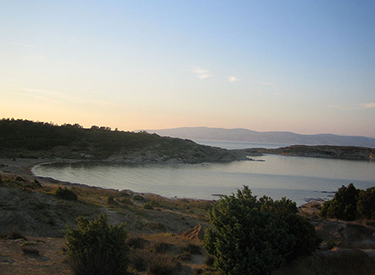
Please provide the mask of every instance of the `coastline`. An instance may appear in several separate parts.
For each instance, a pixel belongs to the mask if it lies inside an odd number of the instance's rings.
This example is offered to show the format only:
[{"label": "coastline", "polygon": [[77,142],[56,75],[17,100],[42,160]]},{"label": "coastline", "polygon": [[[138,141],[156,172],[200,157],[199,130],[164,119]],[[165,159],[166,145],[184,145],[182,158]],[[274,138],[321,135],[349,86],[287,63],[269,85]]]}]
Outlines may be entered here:
[{"label": "coastline", "polygon": [[[1,178],[1,174],[5,175],[9,175],[20,176],[26,180],[32,181],[35,179],[43,185],[49,185],[51,184],[55,186],[59,185],[63,185],[72,187],[77,186],[87,188],[109,190],[115,190],[120,193],[122,189],[118,189],[109,187],[100,187],[93,185],[85,183],[79,183],[69,180],[61,180],[46,176],[39,176],[33,173],[33,168],[40,165],[58,163],[62,163],[66,164],[75,163],[86,162],[84,163],[97,162],[92,160],[82,159],[73,159],[51,158],[41,158],[37,159],[33,158],[0,158],[0,180]],[[142,191],[135,191],[131,189],[125,189],[123,190],[128,190],[134,194],[145,194],[154,195],[162,197],[166,199],[175,199],[178,197],[172,196],[166,196],[144,190]],[[298,204],[299,207],[303,207],[305,204],[309,204],[313,200],[323,201],[324,199],[321,197],[314,197],[309,200]],[[219,195],[215,198],[202,198],[186,197],[186,199],[206,201],[210,201],[219,199]],[[104,163],[113,163],[110,161],[101,161]],[[256,160],[248,159],[244,161],[258,161]],[[162,164],[171,164],[163,162]],[[112,162],[117,164],[119,162]],[[181,197],[182,199],[185,197]]]},{"label": "coastline", "polygon": [[[5,259],[0,264],[0,269],[7,274],[13,274],[21,270],[33,275],[41,274],[48,269],[48,274],[70,274],[69,266],[64,261],[64,254],[55,252],[61,251],[64,247],[63,232],[67,225],[74,227],[78,216],[84,216],[91,220],[101,213],[107,213],[109,223],[113,224],[126,223],[126,229],[130,236],[136,238],[141,237],[156,243],[163,242],[184,245],[189,241],[202,248],[202,240],[187,240],[180,236],[200,224],[203,230],[210,226],[207,210],[214,201],[186,199],[170,199],[150,193],[139,193],[128,190],[116,190],[58,181],[48,178],[35,176],[32,172],[32,168],[39,164],[62,161],[67,162],[80,160],[56,159],[22,159],[0,158],[0,201],[2,205],[0,209],[0,235],[9,232],[21,232],[28,240],[0,240],[0,251],[9,251],[0,255],[0,259]],[[314,252],[312,256],[302,259],[296,264],[281,268],[277,274],[300,274],[301,270],[318,270],[317,275],[329,268],[336,271],[351,257],[353,263],[361,261],[368,263],[359,270],[373,270],[375,263],[375,241],[366,232],[375,228],[370,224],[365,224],[361,221],[352,223],[336,220],[324,219],[319,216],[322,201],[310,201],[299,208],[301,215],[306,217],[314,224],[319,235],[323,240],[320,250]],[[78,200],[74,201],[64,200],[56,197],[55,192],[58,186],[66,187],[78,195]],[[30,262],[28,257],[18,251],[26,244],[40,251],[38,257],[43,260]],[[204,253],[194,264],[192,269],[204,266]],[[353,272],[347,274],[359,274],[357,264],[350,264],[345,269],[352,268]],[[359,234],[361,240],[350,237],[352,233]],[[180,261],[184,265],[191,266],[191,262]],[[185,274],[193,274],[192,270]],[[346,235],[338,234],[343,231]],[[329,266],[326,259],[329,259]]]},{"label": "coastline", "polygon": [[0,172],[7,173],[18,174],[24,176],[33,176],[32,169],[34,166],[45,163],[57,161],[55,159],[43,158],[44,159],[28,158],[0,158]]},{"label": "coastline", "polygon": [[[52,178],[36,176],[32,172],[32,168],[43,163],[58,162],[76,162],[81,160],[57,159],[26,159],[0,158],[0,185],[2,189],[0,193],[0,203],[8,206],[0,209],[0,223],[5,226],[0,227],[0,236],[3,231],[13,230],[22,232],[30,236],[44,236],[61,237],[66,225],[74,226],[76,218],[80,215],[94,217],[103,212],[108,214],[110,222],[116,224],[123,222],[127,222],[127,229],[135,235],[155,232],[171,232],[175,234],[179,234],[200,223],[207,228],[207,215],[205,207],[197,211],[201,214],[196,216],[189,214],[188,205],[210,204],[214,200],[209,200],[185,198],[168,198],[157,194],[146,192],[137,192],[127,189],[120,190],[111,188],[99,187],[65,181],[56,180]],[[60,199],[55,196],[58,187],[71,189],[78,197],[77,201],[67,201]],[[164,205],[185,205],[181,208],[174,206],[167,210],[151,211],[143,206],[150,201],[160,201],[160,208]],[[141,219],[138,212],[143,210],[145,211]],[[180,222],[183,216],[184,222]],[[164,211],[169,212],[161,215]],[[43,220],[50,216],[48,220]],[[59,213],[57,217],[55,212]],[[44,214],[36,214],[42,212]]]}]

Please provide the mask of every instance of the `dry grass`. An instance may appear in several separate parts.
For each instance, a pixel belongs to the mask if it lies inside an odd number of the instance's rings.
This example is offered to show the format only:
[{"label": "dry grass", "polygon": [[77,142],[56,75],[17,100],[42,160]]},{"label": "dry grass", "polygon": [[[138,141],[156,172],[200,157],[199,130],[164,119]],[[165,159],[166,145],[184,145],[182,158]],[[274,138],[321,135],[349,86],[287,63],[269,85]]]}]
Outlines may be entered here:
[{"label": "dry grass", "polygon": [[127,242],[131,248],[130,255],[130,263],[131,271],[135,274],[145,274],[141,272],[147,272],[147,274],[178,274],[183,268],[187,274],[192,274],[194,269],[201,270],[205,269],[205,265],[204,263],[206,255],[204,251],[202,241],[185,239],[170,233],[161,233],[159,234],[152,234],[133,237],[129,238]]},{"label": "dry grass", "polygon": [[[206,210],[211,206],[213,202],[185,199],[170,199],[152,194],[135,193],[129,190],[121,190],[107,189],[76,184],[65,183],[45,178],[36,178],[31,175],[23,175],[19,176],[9,173],[0,172],[0,186],[6,188],[9,195],[13,193],[27,197],[23,202],[23,208],[31,213],[36,225],[50,226],[54,228],[64,226],[79,215],[90,217],[96,211],[108,211],[111,223],[118,221],[125,221],[127,225],[126,229],[131,236],[127,242],[130,248],[130,263],[131,271],[135,274],[175,274],[177,270],[184,269],[188,270],[199,269],[204,265],[204,255],[197,254],[197,251],[203,251],[202,243],[198,241],[182,239],[177,235],[203,221],[197,219],[198,216],[207,217]],[[30,261],[35,256],[41,259],[47,260],[44,248],[40,244],[36,246],[26,245],[20,248],[26,254],[33,257],[27,257]],[[78,201],[67,201],[56,198],[55,194],[57,186],[66,187],[77,195]],[[91,265],[82,260],[70,263],[79,271],[83,265]],[[18,238],[15,233],[0,236],[6,238]],[[151,206],[154,210],[143,209],[145,204]],[[137,195],[143,198],[142,200],[133,200]],[[101,263],[101,258],[91,262]],[[173,233],[157,233],[158,232],[175,232]],[[76,270],[75,274],[83,274]],[[14,211],[20,211],[15,206]]]},{"label": "dry grass", "polygon": [[[79,257],[70,258],[69,263],[74,274],[75,275],[89,275],[93,274],[98,275],[104,275],[113,274],[115,269],[116,269],[114,261],[109,261],[103,254],[99,253],[99,254],[86,255],[82,255]],[[123,272],[126,274],[126,271]]]},{"label": "dry grass", "polygon": [[177,262],[175,258],[168,255],[153,254],[149,254],[148,258],[147,259],[147,273],[150,275],[167,275],[172,274],[173,270],[177,268]]}]

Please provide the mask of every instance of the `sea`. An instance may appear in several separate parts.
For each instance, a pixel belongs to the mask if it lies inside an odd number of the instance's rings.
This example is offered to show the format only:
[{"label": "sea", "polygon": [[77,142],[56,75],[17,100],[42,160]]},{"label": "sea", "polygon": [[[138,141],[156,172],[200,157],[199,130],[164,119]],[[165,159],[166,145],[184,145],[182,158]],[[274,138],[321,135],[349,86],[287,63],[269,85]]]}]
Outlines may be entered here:
[{"label": "sea", "polygon": [[[299,206],[313,199],[324,200],[329,200],[340,187],[353,183],[358,189],[364,189],[375,186],[375,162],[330,159],[298,157],[274,155],[270,154],[258,157],[250,157],[254,160],[225,163],[176,164],[116,164],[87,162],[65,163],[54,162],[35,166],[32,171],[36,176],[50,177],[58,180],[100,187],[122,190],[127,189],[142,193],[154,193],[170,198],[187,198],[217,200],[223,195],[229,195],[246,185],[252,190],[253,194],[259,197],[265,195],[277,200],[286,197],[294,201]],[[278,144],[199,140],[193,140],[200,144],[230,149],[259,148],[275,148],[287,146],[290,144]]]}]

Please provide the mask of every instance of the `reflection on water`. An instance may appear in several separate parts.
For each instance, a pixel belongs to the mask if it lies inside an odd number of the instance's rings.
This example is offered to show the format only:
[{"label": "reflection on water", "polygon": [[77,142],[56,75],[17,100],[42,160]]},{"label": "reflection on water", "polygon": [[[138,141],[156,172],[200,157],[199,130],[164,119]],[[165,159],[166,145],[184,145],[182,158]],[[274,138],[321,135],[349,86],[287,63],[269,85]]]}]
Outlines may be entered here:
[{"label": "reflection on water", "polygon": [[181,164],[171,165],[159,164],[133,165],[93,163],[85,162],[66,164],[41,165],[34,167],[33,171],[36,175],[50,177],[60,180],[102,187],[120,189],[130,189],[137,192],[147,192],[156,193],[168,197],[182,197],[206,199],[218,199],[211,194],[231,194],[244,185],[248,185],[255,195],[259,196],[266,195],[278,199],[285,196],[295,201],[300,205],[310,198],[319,198],[328,199],[330,195],[340,187],[353,182],[357,188],[364,189],[375,185],[375,162],[368,162],[282,156],[274,155],[267,155],[256,159],[264,159],[264,162],[256,161],[240,161],[229,163]]}]

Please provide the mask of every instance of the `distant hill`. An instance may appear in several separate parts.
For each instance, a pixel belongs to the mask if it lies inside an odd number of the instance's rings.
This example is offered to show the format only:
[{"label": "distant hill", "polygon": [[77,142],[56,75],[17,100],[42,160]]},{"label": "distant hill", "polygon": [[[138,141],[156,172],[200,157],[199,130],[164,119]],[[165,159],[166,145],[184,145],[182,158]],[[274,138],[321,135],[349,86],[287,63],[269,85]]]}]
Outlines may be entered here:
[{"label": "distant hill", "polygon": [[183,127],[181,128],[176,128],[157,130],[146,130],[150,133],[155,133],[162,136],[166,136],[183,138],[196,140],[199,139],[229,141],[255,142],[268,143],[274,143],[306,145],[325,145],[348,146],[370,147],[375,148],[375,139],[361,136],[345,136],[328,134],[303,135],[290,132],[280,132],[276,131],[272,132],[259,132],[240,128],[232,129],[201,127]]}]

